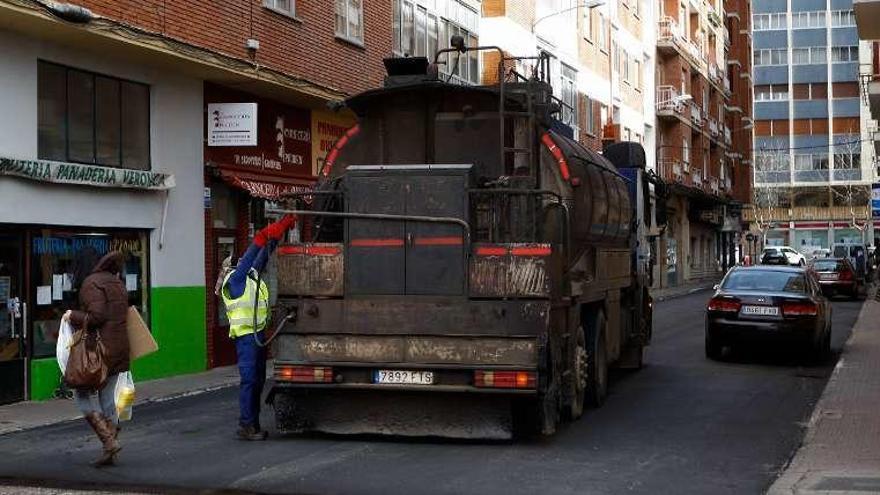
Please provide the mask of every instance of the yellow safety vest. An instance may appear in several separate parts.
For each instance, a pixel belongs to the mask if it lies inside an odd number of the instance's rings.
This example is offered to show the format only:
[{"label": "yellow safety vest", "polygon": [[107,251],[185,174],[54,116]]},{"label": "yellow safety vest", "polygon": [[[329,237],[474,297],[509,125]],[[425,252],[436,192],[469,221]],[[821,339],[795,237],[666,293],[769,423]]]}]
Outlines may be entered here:
[{"label": "yellow safety vest", "polygon": [[229,337],[234,338],[254,333],[254,312],[256,308],[257,332],[265,328],[269,314],[269,289],[264,280],[260,279],[259,292],[257,288],[257,272],[251,269],[246,279],[245,291],[239,298],[233,298],[229,295],[228,282],[233,272],[229,273],[224,279],[221,293],[230,325]]}]

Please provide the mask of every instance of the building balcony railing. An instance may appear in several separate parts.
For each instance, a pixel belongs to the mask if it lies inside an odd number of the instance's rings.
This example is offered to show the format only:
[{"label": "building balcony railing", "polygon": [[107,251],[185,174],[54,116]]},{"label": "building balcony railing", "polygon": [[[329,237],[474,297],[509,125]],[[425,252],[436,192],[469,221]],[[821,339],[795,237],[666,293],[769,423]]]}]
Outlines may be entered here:
[{"label": "building balcony railing", "polygon": [[659,20],[657,44],[659,49],[674,49],[685,55],[698,69],[705,70],[707,63],[706,58],[700,46],[692,40],[688,39],[684,32],[676,21],[672,18],[668,16],[664,16]]},{"label": "building balcony railing", "polygon": [[723,130],[724,136],[724,141],[729,147],[732,143],[732,134],[730,128],[726,126],[725,125]]},{"label": "building balcony railing", "polygon": [[709,179],[708,184],[709,182],[709,189],[713,194],[718,195],[720,192],[720,183],[718,179],[713,177]]},{"label": "building balcony railing", "polygon": [[720,135],[720,131],[718,122],[712,117],[708,116],[707,118],[708,122],[708,126],[711,137],[718,138]]},{"label": "building balcony railing", "polygon": [[701,187],[703,184],[703,177],[702,170],[698,169],[696,169],[692,171],[691,178],[694,186]]},{"label": "building balcony railing", "polygon": [[684,184],[686,179],[687,167],[680,159],[660,158],[658,161],[658,166],[659,174],[664,181]]},{"label": "building balcony railing", "polygon": [[703,120],[702,114],[700,108],[696,104],[692,103],[690,105],[690,118],[694,125],[698,126],[702,126]]},{"label": "building balcony railing", "polygon": [[668,85],[661,85],[656,88],[656,109],[659,116],[681,116],[684,112],[684,105],[679,92],[676,87]]}]

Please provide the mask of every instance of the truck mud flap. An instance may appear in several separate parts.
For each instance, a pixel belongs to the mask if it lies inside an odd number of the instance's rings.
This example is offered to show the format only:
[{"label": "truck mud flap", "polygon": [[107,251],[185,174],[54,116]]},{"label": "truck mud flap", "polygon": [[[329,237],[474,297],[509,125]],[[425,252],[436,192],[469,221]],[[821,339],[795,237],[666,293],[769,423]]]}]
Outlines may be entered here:
[{"label": "truck mud flap", "polygon": [[508,440],[513,437],[513,424],[510,398],[495,396],[436,396],[428,394],[408,392],[389,392],[377,397],[376,393],[368,391],[295,390],[276,387],[270,393],[273,399],[276,416],[276,429],[283,434],[318,432],[337,434],[371,434],[416,437],[439,437],[461,439]]}]

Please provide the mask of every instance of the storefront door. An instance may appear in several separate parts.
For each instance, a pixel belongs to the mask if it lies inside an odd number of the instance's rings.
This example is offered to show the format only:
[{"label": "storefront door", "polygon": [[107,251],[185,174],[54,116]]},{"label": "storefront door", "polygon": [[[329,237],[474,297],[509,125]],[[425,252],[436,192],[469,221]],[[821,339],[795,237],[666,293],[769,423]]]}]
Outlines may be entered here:
[{"label": "storefront door", "polygon": [[25,339],[27,322],[27,303],[24,297],[23,265],[24,239],[20,233],[0,230],[0,405],[25,400],[27,374],[26,370],[27,362]]},{"label": "storefront door", "polygon": [[[236,361],[235,347],[229,336],[229,324],[223,302],[221,297],[215,295],[215,313],[211,327],[213,342],[213,349],[210,363],[212,367],[233,365]],[[228,257],[236,258],[234,251],[235,241],[235,230],[214,229],[214,272],[211,279],[216,281],[221,275],[223,261]]]}]

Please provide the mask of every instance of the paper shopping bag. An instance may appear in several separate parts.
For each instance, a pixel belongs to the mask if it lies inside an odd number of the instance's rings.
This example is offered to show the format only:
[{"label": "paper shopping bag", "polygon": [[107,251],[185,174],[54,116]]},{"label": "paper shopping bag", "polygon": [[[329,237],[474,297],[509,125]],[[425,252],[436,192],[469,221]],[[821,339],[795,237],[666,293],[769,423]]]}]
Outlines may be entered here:
[{"label": "paper shopping bag", "polygon": [[130,359],[134,360],[138,358],[152,353],[158,350],[158,346],[149,329],[146,325],[143,319],[135,307],[131,306],[128,311],[127,320],[127,330],[130,349]]}]

